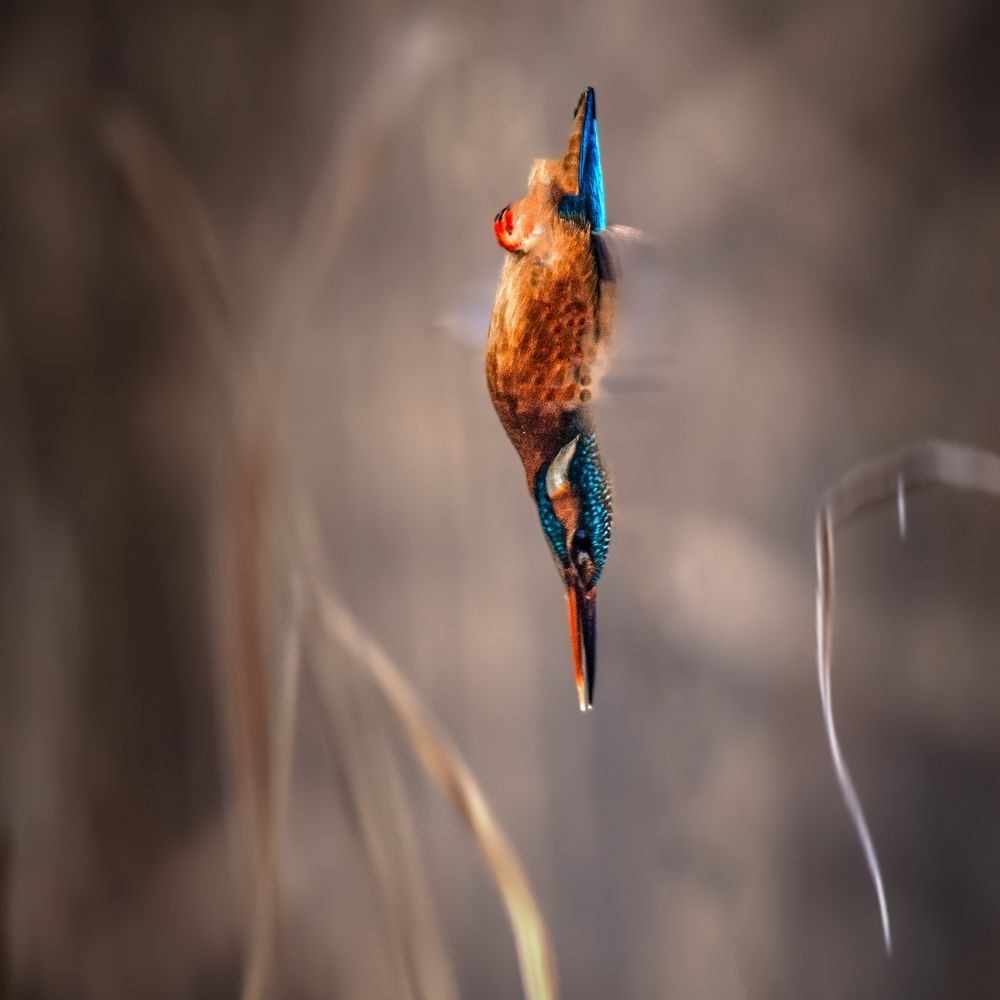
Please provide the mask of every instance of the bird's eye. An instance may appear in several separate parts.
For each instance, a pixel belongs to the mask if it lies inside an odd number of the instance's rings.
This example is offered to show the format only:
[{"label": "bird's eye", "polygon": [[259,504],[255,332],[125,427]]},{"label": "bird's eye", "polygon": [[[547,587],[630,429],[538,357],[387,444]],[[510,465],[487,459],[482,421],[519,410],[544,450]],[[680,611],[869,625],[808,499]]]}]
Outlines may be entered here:
[{"label": "bird's eye", "polygon": [[595,563],[589,534],[584,529],[578,529],[573,536],[570,547],[570,558],[585,585],[590,587],[597,574],[597,568]]},{"label": "bird's eye", "polygon": [[576,563],[578,567],[582,567],[593,560],[591,540],[588,532],[585,529],[579,528],[574,533],[570,545],[570,552],[572,561]]}]

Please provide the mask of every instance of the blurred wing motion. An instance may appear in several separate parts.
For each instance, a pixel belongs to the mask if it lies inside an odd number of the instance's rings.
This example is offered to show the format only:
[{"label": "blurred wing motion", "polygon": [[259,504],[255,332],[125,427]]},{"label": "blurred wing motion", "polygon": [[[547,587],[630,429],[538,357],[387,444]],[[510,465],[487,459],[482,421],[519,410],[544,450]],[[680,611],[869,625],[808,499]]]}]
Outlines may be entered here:
[{"label": "blurred wing motion", "polygon": [[486,360],[487,385],[498,417],[523,462],[529,492],[536,505],[545,538],[566,587],[570,633],[580,710],[592,707],[596,670],[596,586],[608,552],[611,530],[611,488],[600,456],[589,406],[605,364],[612,323],[617,257],[605,229],[605,205],[594,91],[588,87],[577,106],[565,156],[560,160],[535,160],[529,175],[527,197],[502,209],[493,220],[496,239],[507,252],[489,326]]},{"label": "blurred wing motion", "polygon": [[[443,308],[438,311],[428,325],[430,331],[444,334],[466,347],[480,352],[484,351],[496,287],[495,272],[477,272],[460,286],[458,294]],[[662,291],[665,266],[662,248],[646,234],[635,228],[611,223],[597,235],[599,252],[603,253],[616,281],[625,271],[633,282],[639,273],[638,290],[643,289],[651,295]],[[649,370],[661,363],[663,354],[662,337],[646,323],[639,329],[624,332],[616,320],[614,359],[617,379],[621,367],[631,365],[649,379],[662,383],[664,379],[660,373]],[[601,382],[602,396],[615,393],[610,375]]]}]

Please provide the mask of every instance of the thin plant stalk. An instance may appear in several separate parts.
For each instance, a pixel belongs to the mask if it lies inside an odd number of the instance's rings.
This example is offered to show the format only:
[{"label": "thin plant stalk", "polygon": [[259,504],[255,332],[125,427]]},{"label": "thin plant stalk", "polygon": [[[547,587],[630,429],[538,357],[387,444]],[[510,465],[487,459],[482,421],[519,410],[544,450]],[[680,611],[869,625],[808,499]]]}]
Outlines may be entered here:
[{"label": "thin plant stalk", "polygon": [[816,620],[818,681],[825,729],[840,791],[860,841],[877,897],[886,953],[892,953],[891,923],[881,867],[865,814],[841,749],[834,720],[831,683],[833,632],[835,601],[835,530],[869,510],[889,504],[896,504],[901,536],[906,532],[906,493],[934,485],[982,492],[1000,498],[1000,455],[960,443],[929,439],[857,465],[834,483],[825,493],[817,510],[815,529],[817,576]]}]

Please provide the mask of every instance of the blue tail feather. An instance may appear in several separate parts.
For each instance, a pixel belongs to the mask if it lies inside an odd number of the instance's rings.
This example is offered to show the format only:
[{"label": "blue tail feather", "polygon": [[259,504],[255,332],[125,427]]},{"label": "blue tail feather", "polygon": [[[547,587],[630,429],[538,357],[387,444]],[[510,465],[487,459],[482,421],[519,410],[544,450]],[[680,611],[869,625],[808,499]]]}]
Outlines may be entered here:
[{"label": "blue tail feather", "polygon": [[589,223],[592,231],[604,230],[606,224],[604,191],[597,126],[595,97],[593,88],[588,88],[581,100],[586,102],[579,160],[579,193],[574,196],[565,196],[560,204],[560,216],[583,223]]}]

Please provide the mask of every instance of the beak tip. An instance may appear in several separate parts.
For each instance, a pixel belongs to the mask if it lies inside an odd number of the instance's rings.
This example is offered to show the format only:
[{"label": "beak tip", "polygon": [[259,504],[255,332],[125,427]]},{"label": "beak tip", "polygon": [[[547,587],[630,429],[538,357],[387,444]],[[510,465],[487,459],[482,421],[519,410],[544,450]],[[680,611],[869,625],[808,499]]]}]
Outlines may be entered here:
[{"label": "beak tip", "polygon": [[596,594],[593,590],[585,591],[578,582],[568,584],[567,591],[569,618],[569,625],[574,664],[574,670],[580,709],[582,713],[592,710],[596,667],[596,644],[595,640],[596,626],[595,604]]}]

